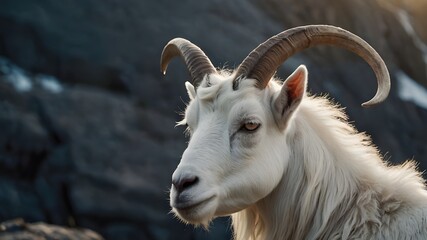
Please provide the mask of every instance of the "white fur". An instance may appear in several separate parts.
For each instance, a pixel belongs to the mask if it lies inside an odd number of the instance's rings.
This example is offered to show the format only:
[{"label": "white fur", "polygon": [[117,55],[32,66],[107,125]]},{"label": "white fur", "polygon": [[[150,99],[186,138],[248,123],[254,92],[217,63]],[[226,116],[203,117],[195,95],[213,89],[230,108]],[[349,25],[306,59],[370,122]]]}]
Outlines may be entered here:
[{"label": "white fur", "polygon": [[[174,211],[183,221],[197,225],[207,225],[216,216],[232,215],[235,240],[258,239],[427,239],[427,194],[423,180],[412,162],[392,167],[386,164],[366,135],[358,132],[349,124],[343,111],[323,97],[304,96],[294,112],[289,114],[285,130],[279,126],[272,104],[281,94],[281,85],[272,80],[264,91],[255,88],[253,80],[247,79],[241,82],[237,91],[232,90],[232,74],[209,75],[212,86],[206,87],[202,84],[196,91],[191,84],[185,83],[191,100],[186,110],[185,117],[181,124],[188,124],[191,139],[173,176],[197,175],[200,181],[180,194],[192,207],[185,209],[176,209],[178,193],[172,186],[171,193],[171,205]],[[260,128],[254,133],[247,133],[239,130],[244,123],[250,121],[260,123]]]}]

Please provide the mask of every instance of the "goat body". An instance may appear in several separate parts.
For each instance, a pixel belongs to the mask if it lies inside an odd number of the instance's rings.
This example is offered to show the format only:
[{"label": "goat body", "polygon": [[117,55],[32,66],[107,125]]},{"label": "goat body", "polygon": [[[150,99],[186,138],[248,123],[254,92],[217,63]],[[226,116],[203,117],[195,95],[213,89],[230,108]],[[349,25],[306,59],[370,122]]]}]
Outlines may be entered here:
[{"label": "goat body", "polygon": [[343,112],[323,97],[305,97],[285,137],[290,149],[289,164],[281,180],[271,193],[251,206],[232,215],[233,225],[236,239],[382,239],[427,239],[427,195],[423,179],[415,169],[414,162],[409,161],[399,166],[387,166],[367,136],[358,132],[346,122],[347,118]]}]

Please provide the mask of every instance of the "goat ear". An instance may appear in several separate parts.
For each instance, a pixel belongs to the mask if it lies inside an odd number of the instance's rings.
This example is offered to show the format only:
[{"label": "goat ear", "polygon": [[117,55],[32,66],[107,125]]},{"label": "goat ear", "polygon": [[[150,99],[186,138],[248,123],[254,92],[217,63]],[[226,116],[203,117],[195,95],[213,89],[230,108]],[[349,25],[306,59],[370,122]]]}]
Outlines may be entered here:
[{"label": "goat ear", "polygon": [[196,92],[194,87],[191,83],[187,81],[186,83],[185,81],[185,86],[187,90],[187,92],[191,101],[192,100],[196,97]]},{"label": "goat ear", "polygon": [[307,82],[307,75],[308,75],[306,67],[304,65],[300,65],[285,81],[278,96],[273,100],[273,111],[276,122],[278,124],[279,128],[283,130],[286,126],[289,119],[298,107],[302,100],[305,95]]}]

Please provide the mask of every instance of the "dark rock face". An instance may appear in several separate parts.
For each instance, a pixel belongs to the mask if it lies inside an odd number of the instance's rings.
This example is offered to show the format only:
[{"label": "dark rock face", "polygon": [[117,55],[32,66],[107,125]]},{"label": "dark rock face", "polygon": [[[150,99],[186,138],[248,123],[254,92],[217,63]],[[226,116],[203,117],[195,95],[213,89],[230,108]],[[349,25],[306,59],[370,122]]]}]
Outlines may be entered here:
[{"label": "dark rock face", "polygon": [[26,240],[30,239],[45,240],[103,240],[103,238],[98,234],[90,230],[84,229],[74,229],[63,227],[56,226],[43,223],[36,223],[30,224],[25,222],[21,219],[16,219],[10,221],[4,222],[0,224],[0,238],[4,240]]},{"label": "dark rock face", "polygon": [[[0,55],[12,61],[0,60],[0,204],[0,221],[20,217],[29,222],[40,221],[62,225],[86,227],[97,231],[107,239],[230,239],[228,218],[215,221],[209,233],[182,224],[169,213],[168,192],[171,175],[178,162],[186,144],[181,128],[173,128],[187,100],[184,87],[188,74],[183,64],[177,60],[171,63],[166,78],[160,75],[159,66],[160,54],[164,45],[174,37],[184,37],[200,46],[216,66],[234,68],[256,46],[269,37],[287,28],[305,24],[331,24],[343,27],[359,35],[372,45],[384,57],[392,77],[392,93],[385,103],[371,109],[362,109],[359,104],[373,96],[375,89],[374,74],[361,59],[345,51],[328,47],[321,47],[308,50],[291,58],[277,73],[283,79],[300,64],[306,64],[309,71],[309,88],[315,93],[328,93],[343,105],[359,130],[368,132],[386,158],[395,163],[411,158],[418,160],[421,169],[427,169],[427,109],[399,98],[399,81],[397,73],[402,72],[427,87],[426,54],[417,40],[427,41],[424,25],[426,6],[404,1],[324,1],[306,0],[297,2],[273,0],[229,1],[152,1],[57,1],[3,0],[0,9]],[[409,32],[405,23],[405,13],[409,14],[414,33]],[[13,63],[25,69],[20,71]]]}]

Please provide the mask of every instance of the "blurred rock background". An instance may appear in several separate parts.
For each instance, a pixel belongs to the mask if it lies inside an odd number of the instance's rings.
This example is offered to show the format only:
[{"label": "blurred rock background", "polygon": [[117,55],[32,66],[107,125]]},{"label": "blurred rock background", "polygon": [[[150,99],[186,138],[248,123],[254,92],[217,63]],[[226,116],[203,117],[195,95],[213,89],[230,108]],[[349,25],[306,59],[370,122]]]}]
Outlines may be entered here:
[{"label": "blurred rock background", "polygon": [[374,95],[376,89],[374,76],[368,65],[352,53],[331,47],[320,47],[304,51],[286,62],[277,73],[283,79],[300,64],[306,64],[309,70],[309,90],[317,94],[328,94],[346,108],[351,120],[360,131],[367,131],[389,162],[398,163],[411,158],[418,159],[420,170],[427,168],[427,0],[366,0],[362,1],[340,0],[267,0],[157,1],[129,0],[61,0],[0,0],[0,222],[19,217],[28,222],[42,221],[51,224],[92,229],[108,239],[230,239],[229,219],[223,218],[215,221],[209,232],[182,224],[169,213],[168,192],[171,174],[178,163],[186,144],[183,129],[173,127],[188,100],[183,83],[188,79],[188,72],[180,60],[171,63],[167,77],[160,76],[159,59],[163,46],[173,37],[184,37],[199,45],[218,67],[235,68],[251,50],[271,36],[291,27],[308,24],[333,24],[354,32],[372,45],[384,59],[389,68],[392,79],[392,93],[385,103],[373,108],[363,109],[360,104]]}]

